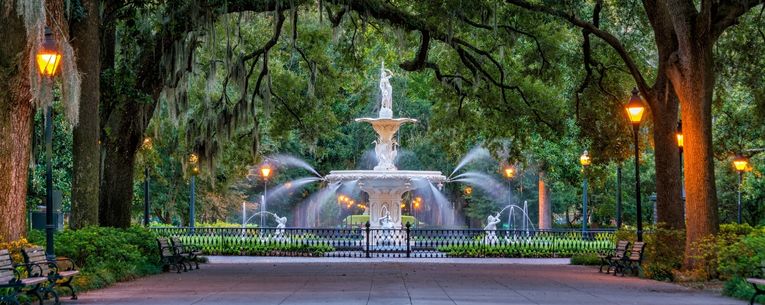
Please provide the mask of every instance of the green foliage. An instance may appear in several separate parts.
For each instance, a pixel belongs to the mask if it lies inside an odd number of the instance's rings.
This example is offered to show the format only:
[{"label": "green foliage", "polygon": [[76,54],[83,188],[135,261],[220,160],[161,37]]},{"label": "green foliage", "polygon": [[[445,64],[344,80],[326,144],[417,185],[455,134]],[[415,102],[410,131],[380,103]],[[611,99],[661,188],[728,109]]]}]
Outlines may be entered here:
[{"label": "green foliage", "polygon": [[570,264],[573,265],[600,265],[602,262],[600,258],[594,253],[577,253],[577,254],[572,255]]},{"label": "green foliage", "polygon": [[[749,277],[764,278],[765,258],[765,228],[760,227],[754,229],[747,225],[723,225],[714,244],[717,251],[716,260],[713,265],[718,269],[716,274],[720,279],[727,280],[722,293],[736,298],[749,299],[754,292],[753,288],[744,280]],[[763,297],[758,300],[762,301]]]},{"label": "green foliage", "polygon": [[[154,274],[161,271],[158,251],[155,234],[148,229],[137,227],[133,227],[126,229],[119,229],[104,227],[88,227],[77,230],[65,230],[55,235],[55,249],[57,255],[67,257],[73,260],[81,270],[81,274],[77,276],[73,282],[77,289],[85,290],[107,286],[118,281],[123,281],[150,274]],[[44,234],[40,231],[33,231],[29,233],[30,242],[37,244],[44,244]]]},{"label": "green foliage", "polygon": [[475,242],[463,244],[443,246],[438,247],[437,250],[445,253],[450,257],[530,257],[535,258],[558,257],[571,257],[576,254],[587,253],[595,253],[613,249],[614,244],[611,240],[610,234],[603,233],[596,236],[594,240],[585,240],[577,233],[571,233],[566,236],[538,236],[507,240],[507,242],[498,236],[501,241],[497,244],[487,244],[483,242],[483,235],[476,238]]},{"label": "green foliage", "polygon": [[258,236],[233,236],[185,235],[179,236],[180,240],[185,244],[193,245],[203,251],[204,254],[213,255],[238,255],[271,256],[287,255],[296,256],[323,256],[325,253],[335,251],[334,247],[322,242],[315,236],[309,234],[305,234],[301,236],[289,236],[289,242],[276,238],[262,238]]},{"label": "green foliage", "polygon": [[[665,229],[660,227],[658,228],[649,228],[644,233],[644,240],[646,243],[642,267],[643,271],[643,276],[658,280],[673,280],[675,276],[674,272],[682,266],[685,236],[683,231]],[[618,231],[615,235],[615,240],[628,240],[633,244],[636,240],[636,232],[634,228],[626,228]]]}]

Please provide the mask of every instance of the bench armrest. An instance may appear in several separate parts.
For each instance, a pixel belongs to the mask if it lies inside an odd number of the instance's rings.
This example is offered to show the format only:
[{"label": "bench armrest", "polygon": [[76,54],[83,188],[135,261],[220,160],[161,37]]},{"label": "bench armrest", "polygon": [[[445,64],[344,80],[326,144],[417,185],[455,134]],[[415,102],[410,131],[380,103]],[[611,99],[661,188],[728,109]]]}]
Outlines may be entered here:
[{"label": "bench armrest", "polygon": [[[56,265],[57,271],[68,271],[79,270],[79,269],[73,260],[69,258],[65,257],[58,257],[52,262]],[[61,265],[65,265],[64,269]],[[66,264],[61,264],[61,263],[65,263]]]}]

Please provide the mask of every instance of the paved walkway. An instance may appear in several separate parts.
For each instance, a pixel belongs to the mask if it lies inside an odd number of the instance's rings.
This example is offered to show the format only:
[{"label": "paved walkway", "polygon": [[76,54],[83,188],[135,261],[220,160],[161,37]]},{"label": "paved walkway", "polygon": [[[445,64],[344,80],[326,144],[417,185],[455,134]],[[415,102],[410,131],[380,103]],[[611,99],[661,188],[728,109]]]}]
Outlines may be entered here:
[{"label": "paved walkway", "polygon": [[116,285],[110,288],[83,293],[78,301],[65,300],[63,304],[267,304],[507,304],[639,304],[653,305],[666,304],[710,305],[747,304],[743,302],[671,284],[628,277],[624,278],[601,274],[591,267],[542,264],[488,264],[483,260],[465,260],[435,263],[428,262],[363,260],[339,261],[309,261],[270,259],[260,259],[259,262],[229,264],[213,263],[202,265],[201,269],[185,273],[166,273]]}]

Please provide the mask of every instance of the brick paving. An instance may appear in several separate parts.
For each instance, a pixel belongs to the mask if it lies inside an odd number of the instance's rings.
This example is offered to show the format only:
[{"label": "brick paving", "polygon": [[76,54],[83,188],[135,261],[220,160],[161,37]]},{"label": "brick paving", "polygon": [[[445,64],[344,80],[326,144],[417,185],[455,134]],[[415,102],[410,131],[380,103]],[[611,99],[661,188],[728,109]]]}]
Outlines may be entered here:
[{"label": "brick paving", "polygon": [[501,260],[469,259],[426,261],[417,261],[402,259],[352,259],[242,258],[223,259],[226,263],[214,263],[222,259],[214,256],[210,263],[202,265],[201,269],[179,274],[171,272],[118,284],[112,287],[82,294],[77,301],[64,300],[63,304],[271,304],[520,304],[637,304],[656,305],[667,304],[710,305],[747,304],[745,302],[673,284],[629,277],[616,277],[599,273],[592,267],[561,265],[563,261],[539,260]]}]

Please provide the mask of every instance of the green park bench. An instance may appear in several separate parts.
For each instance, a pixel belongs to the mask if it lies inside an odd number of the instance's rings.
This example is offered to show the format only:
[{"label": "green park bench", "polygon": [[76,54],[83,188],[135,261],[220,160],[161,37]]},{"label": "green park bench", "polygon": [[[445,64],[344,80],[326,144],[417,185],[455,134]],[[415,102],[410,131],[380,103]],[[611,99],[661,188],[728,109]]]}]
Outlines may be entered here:
[{"label": "green park bench", "polygon": [[39,300],[39,304],[43,305],[43,297],[42,292],[46,291],[44,284],[50,283],[47,276],[42,276],[35,274],[30,274],[26,277],[22,277],[22,273],[13,262],[9,252],[6,248],[0,251],[0,290],[3,292],[0,296],[0,303],[7,304],[19,304],[18,295],[23,292],[30,296],[34,296]]},{"label": "green park bench", "polygon": [[606,273],[610,273],[611,268],[616,268],[618,262],[622,260],[627,252],[630,242],[623,240],[619,240],[613,252],[599,253],[598,256],[601,261],[599,272],[602,273],[602,269],[604,266],[608,266]]},{"label": "green park bench", "polygon": [[[746,281],[752,286],[755,291],[755,292],[751,298],[749,304],[753,305],[757,297],[757,296],[765,294],[765,289],[759,287],[765,287],[765,279],[759,278],[747,278]],[[763,260],[760,265],[760,268],[764,275],[765,273],[765,260]]]},{"label": "green park bench", "polygon": [[182,270],[185,272],[188,270],[185,264],[184,258],[180,255],[178,253],[175,247],[171,245],[167,238],[159,237],[157,240],[160,252],[160,256],[163,267],[167,267],[168,272],[173,266],[179,274]]},{"label": "green park bench", "polygon": [[192,264],[193,262],[198,270],[199,268],[199,255],[203,254],[199,249],[192,245],[184,245],[179,237],[172,237],[171,240],[176,253],[182,258],[182,262],[188,263],[188,268],[192,270]]},{"label": "green park bench", "polygon": [[630,251],[629,256],[624,256],[623,259],[616,261],[617,266],[614,272],[615,276],[620,271],[624,277],[628,269],[633,274],[636,270],[638,275],[642,272],[641,266],[643,259],[646,242],[635,242],[632,246]]},{"label": "green park bench", "polygon": [[30,275],[44,276],[48,277],[51,283],[50,288],[59,287],[66,287],[71,293],[71,300],[77,300],[77,293],[71,283],[75,275],[80,273],[76,265],[71,259],[64,257],[58,257],[53,261],[48,261],[44,249],[39,246],[34,246],[22,249],[22,254],[24,258],[27,269]]}]

